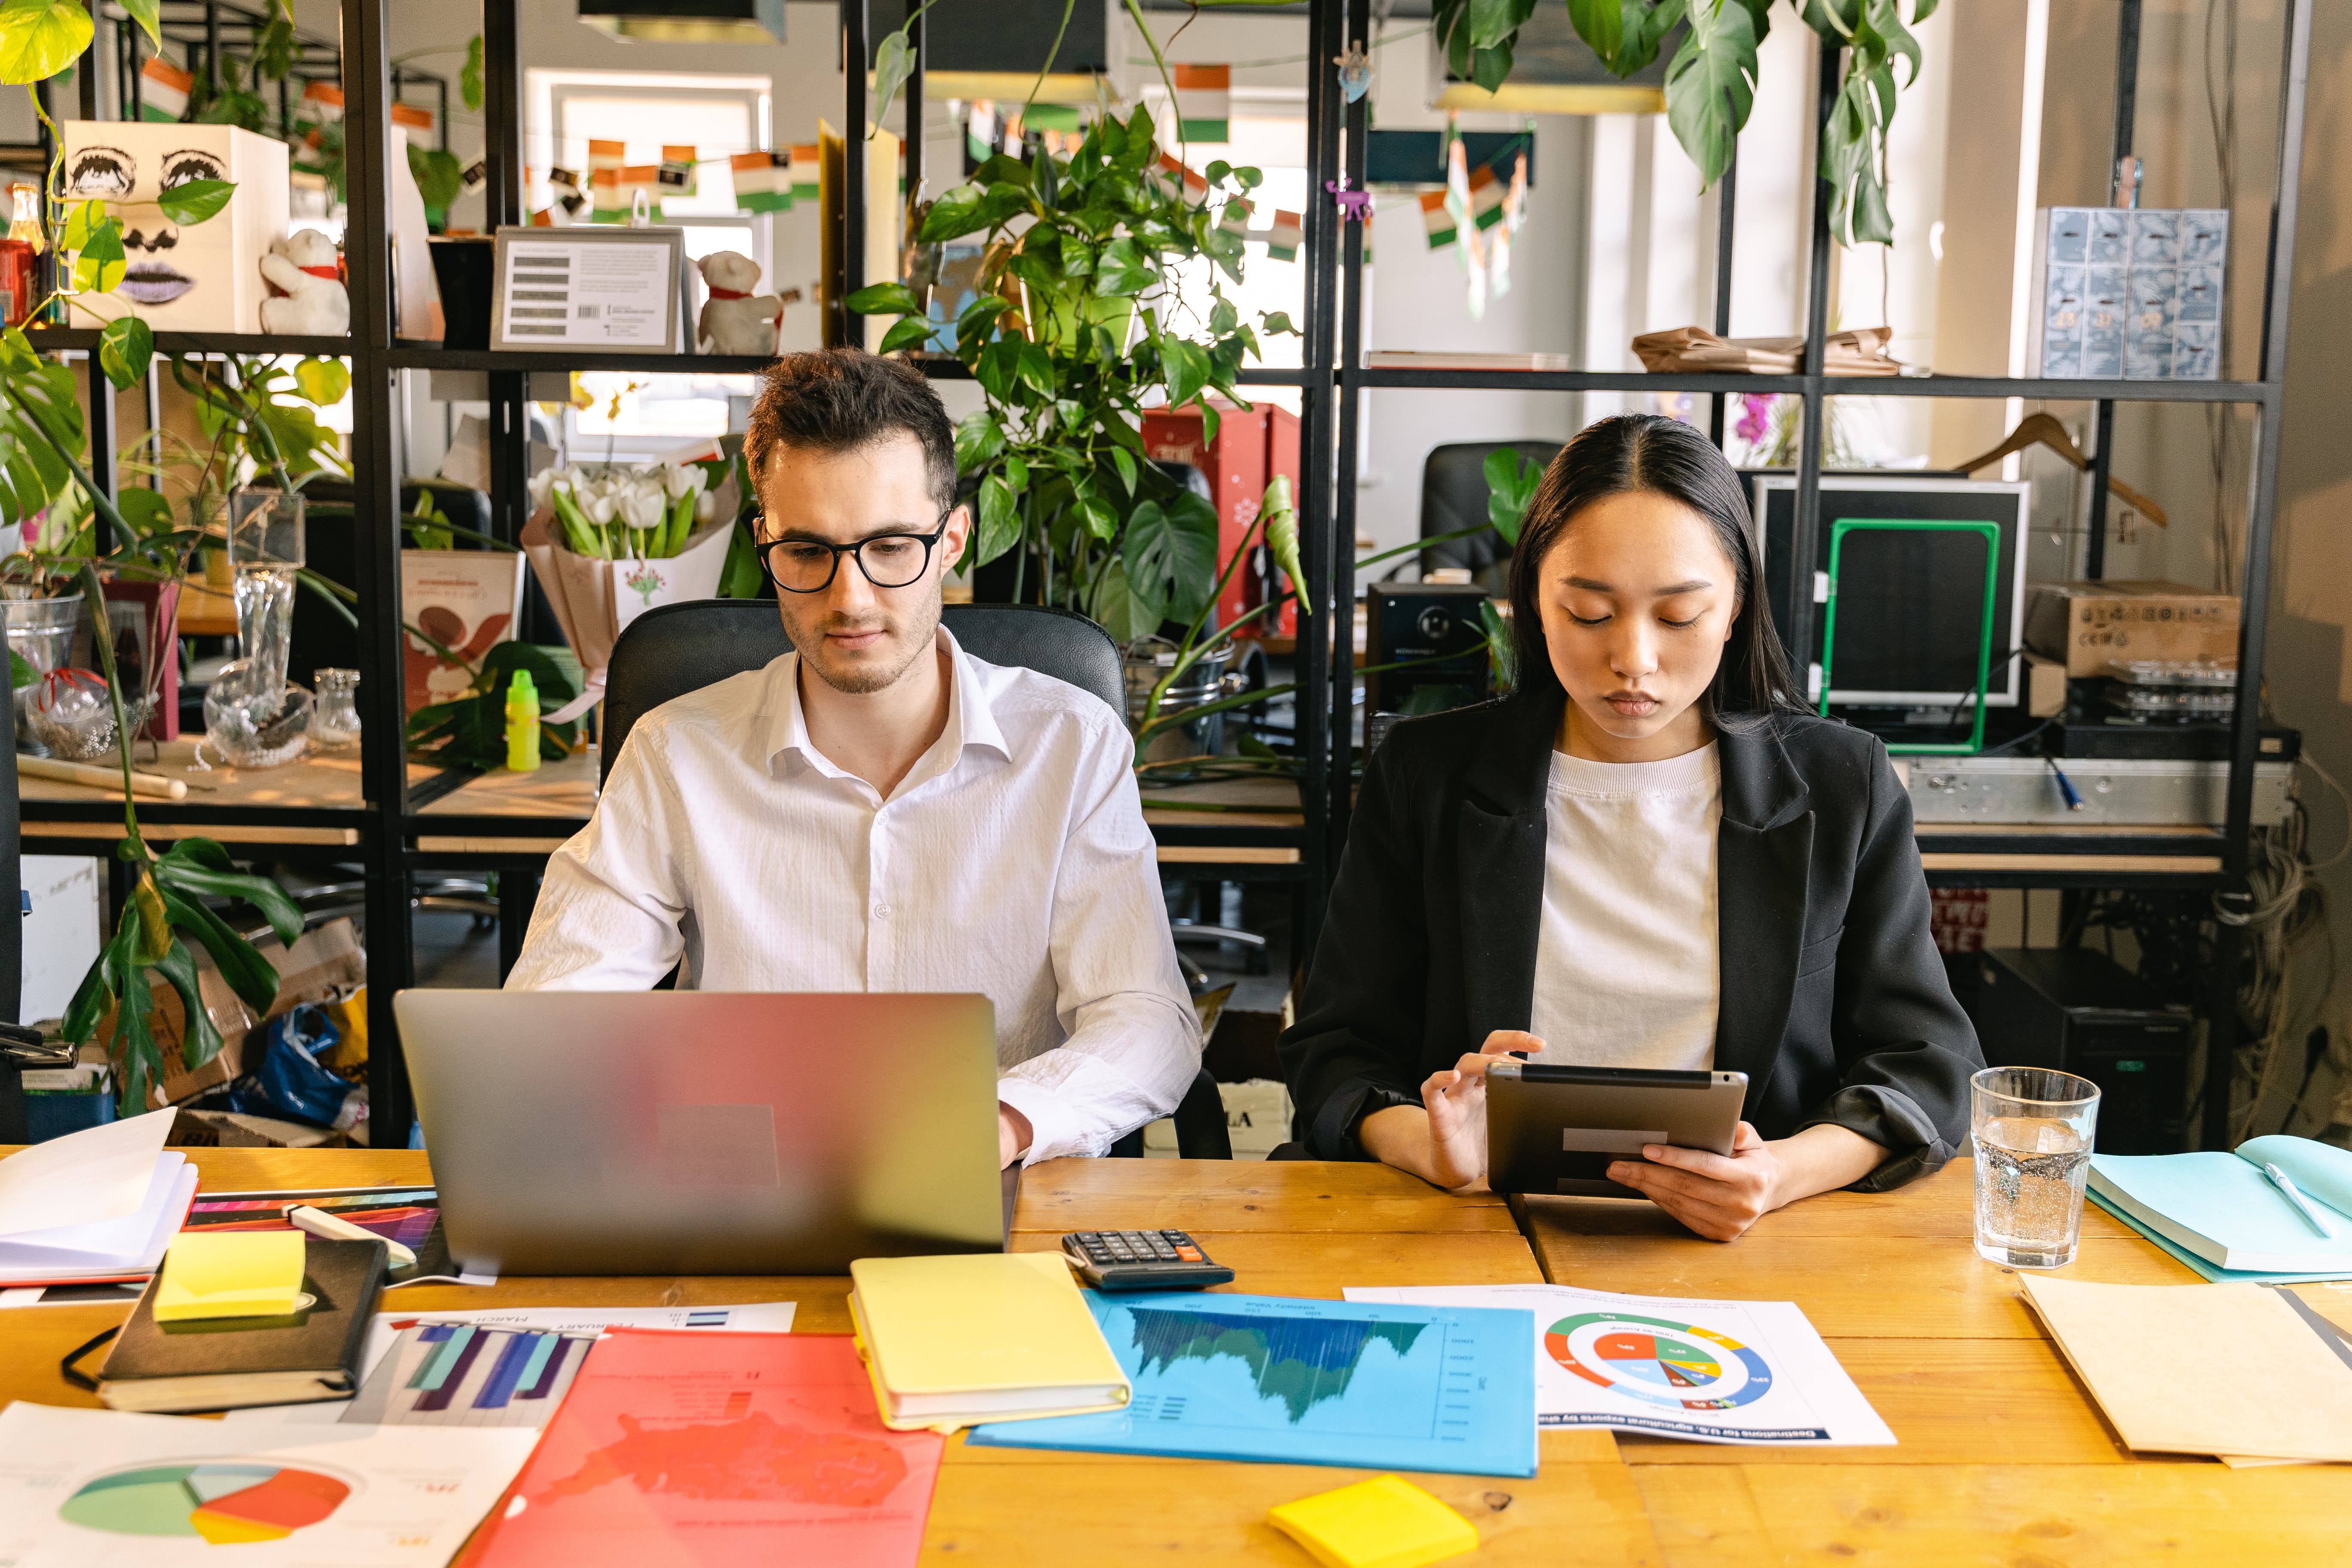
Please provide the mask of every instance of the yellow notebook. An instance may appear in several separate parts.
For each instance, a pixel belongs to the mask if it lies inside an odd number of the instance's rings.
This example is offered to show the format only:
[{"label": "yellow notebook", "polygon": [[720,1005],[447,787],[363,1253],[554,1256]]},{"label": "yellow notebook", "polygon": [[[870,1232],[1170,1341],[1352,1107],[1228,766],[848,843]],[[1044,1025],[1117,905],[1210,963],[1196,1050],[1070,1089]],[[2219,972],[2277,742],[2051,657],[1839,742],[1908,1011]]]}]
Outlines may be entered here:
[{"label": "yellow notebook", "polygon": [[1413,1568],[1476,1550],[1479,1542],[1475,1528],[1451,1509],[1423,1490],[1391,1475],[1280,1505],[1269,1510],[1269,1521],[1297,1542],[1327,1568]]},{"label": "yellow notebook", "polygon": [[1039,1252],[862,1259],[852,1262],[851,1315],[886,1426],[902,1430],[933,1427],[945,1431],[983,1421],[1087,1413],[1124,1406],[1132,1385],[1112,1353],[1059,1252]]}]

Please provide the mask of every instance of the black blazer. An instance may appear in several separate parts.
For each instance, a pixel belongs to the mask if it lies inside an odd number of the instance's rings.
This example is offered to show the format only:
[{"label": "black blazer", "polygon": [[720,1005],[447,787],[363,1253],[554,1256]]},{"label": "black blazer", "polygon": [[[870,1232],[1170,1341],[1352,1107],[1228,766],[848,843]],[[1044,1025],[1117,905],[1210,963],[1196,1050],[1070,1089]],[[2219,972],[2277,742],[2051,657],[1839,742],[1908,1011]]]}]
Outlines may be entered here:
[{"label": "black blazer", "polygon": [[[1984,1064],[1970,1022],[1955,1001],[1929,930],[1929,905],[1907,797],[1876,738],[1824,719],[1794,714],[1722,731],[1718,889],[1721,997],[1714,1068],[1749,1075],[1745,1117],[1769,1140],[1824,1121],[1846,1126],[1892,1152],[1857,1188],[1882,1191],[1937,1169],[1961,1146],[1969,1119],[1969,1077]],[[1324,1159],[1368,1159],[1354,1134],[1363,1115],[1391,1104],[1420,1104],[1420,1084],[1498,1029],[1527,1029],[1530,1020],[1545,867],[1549,759],[1566,697],[1558,690],[1397,723],[1370,760],[1299,1011],[1279,1048],[1308,1154]]]}]

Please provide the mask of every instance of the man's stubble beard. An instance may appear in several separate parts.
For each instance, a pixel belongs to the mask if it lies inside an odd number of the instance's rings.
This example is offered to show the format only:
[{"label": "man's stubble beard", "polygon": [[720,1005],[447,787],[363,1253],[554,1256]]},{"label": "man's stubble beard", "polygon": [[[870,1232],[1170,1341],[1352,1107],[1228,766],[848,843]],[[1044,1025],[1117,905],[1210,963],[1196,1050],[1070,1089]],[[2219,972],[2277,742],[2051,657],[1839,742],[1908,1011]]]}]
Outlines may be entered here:
[{"label": "man's stubble beard", "polygon": [[886,668],[864,663],[845,668],[831,668],[831,658],[823,653],[813,658],[808,648],[824,649],[824,636],[829,630],[851,629],[856,623],[835,622],[829,613],[806,628],[786,620],[786,632],[801,653],[801,664],[833,689],[846,695],[865,695],[887,689],[902,679],[917,659],[934,648],[941,613],[941,599],[935,595],[925,595],[904,622],[885,616],[880,623],[898,658]]}]

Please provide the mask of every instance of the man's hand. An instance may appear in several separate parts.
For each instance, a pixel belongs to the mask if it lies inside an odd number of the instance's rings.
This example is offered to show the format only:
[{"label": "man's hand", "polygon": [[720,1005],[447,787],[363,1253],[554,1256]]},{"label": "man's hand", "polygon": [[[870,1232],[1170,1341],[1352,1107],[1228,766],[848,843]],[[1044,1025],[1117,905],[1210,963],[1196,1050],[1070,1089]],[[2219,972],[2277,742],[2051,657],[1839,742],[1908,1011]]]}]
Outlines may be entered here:
[{"label": "man's hand", "polygon": [[1454,1068],[1432,1075],[1423,1085],[1423,1108],[1391,1106],[1365,1118],[1359,1129],[1360,1141],[1376,1158],[1450,1190],[1481,1181],[1486,1173],[1486,1070],[1496,1057],[1508,1053],[1541,1051],[1542,1039],[1521,1031],[1494,1031],[1478,1052],[1463,1056]]},{"label": "man's hand", "polygon": [[1023,1157],[1030,1146],[1034,1133],[1032,1125],[1023,1113],[1004,1102],[999,1101],[1000,1169],[1011,1166]]},{"label": "man's hand", "polygon": [[1738,1126],[1731,1156],[1664,1145],[1644,1145],[1643,1162],[1612,1161],[1606,1172],[1608,1178],[1640,1191],[1699,1236],[1720,1241],[1732,1241],[1767,1213],[1813,1194],[1844,1186],[1869,1173],[1887,1156],[1886,1149],[1842,1126],[1825,1123],[1808,1126],[1788,1139],[1767,1142],[1744,1120]]}]

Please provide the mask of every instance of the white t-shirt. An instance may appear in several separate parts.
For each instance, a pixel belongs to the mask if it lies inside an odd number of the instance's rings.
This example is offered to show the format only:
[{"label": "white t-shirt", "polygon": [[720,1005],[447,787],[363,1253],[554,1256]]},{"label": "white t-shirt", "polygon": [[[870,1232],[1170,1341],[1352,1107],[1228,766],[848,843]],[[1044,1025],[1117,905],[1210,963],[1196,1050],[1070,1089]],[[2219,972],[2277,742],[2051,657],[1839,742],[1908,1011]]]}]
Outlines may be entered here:
[{"label": "white t-shirt", "polygon": [[1712,1068],[1719,1002],[1717,847],[1721,791],[1717,747],[1713,744],[1662,763],[1607,763],[1552,753],[1548,792],[1546,865],[1530,1026],[1547,1044],[1540,1060],[1618,1068],[1705,1069]]}]

